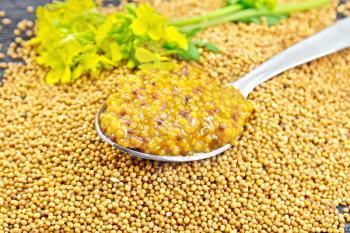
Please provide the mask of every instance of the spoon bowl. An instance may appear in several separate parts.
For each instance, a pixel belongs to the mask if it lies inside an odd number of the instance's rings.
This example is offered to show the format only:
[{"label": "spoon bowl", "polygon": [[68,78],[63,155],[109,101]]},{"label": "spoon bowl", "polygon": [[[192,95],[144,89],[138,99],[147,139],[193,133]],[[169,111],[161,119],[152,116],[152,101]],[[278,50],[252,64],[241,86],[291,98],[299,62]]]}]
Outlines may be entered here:
[{"label": "spoon bowl", "polygon": [[97,113],[95,117],[95,127],[98,134],[103,140],[109,144],[114,147],[135,157],[141,158],[144,159],[154,160],[164,162],[189,162],[209,158],[221,153],[231,147],[231,145],[227,144],[223,146],[208,153],[194,153],[193,155],[183,156],[177,156],[167,155],[163,156],[151,154],[143,153],[139,151],[124,147],[114,142],[106,135],[104,133],[100,127],[100,116],[105,110],[105,103],[103,103],[101,107]]},{"label": "spoon bowl", "polygon": [[[335,23],[331,26],[320,32],[296,44],[273,57],[237,81],[232,83],[226,84],[228,86],[233,86],[240,90],[243,96],[247,98],[250,92],[259,85],[264,82],[289,69],[341,50],[350,47],[350,17],[349,17]],[[100,126],[100,116],[105,110],[105,104],[104,102],[96,115],[95,120],[95,127],[98,134],[104,141],[116,148],[138,158],[167,162],[187,162],[205,159],[218,155],[231,147],[231,145],[227,144],[221,147],[206,153],[196,153],[185,156],[177,156],[167,155],[163,156],[144,153],[133,149],[124,147],[114,142],[107,136],[103,132]]]}]

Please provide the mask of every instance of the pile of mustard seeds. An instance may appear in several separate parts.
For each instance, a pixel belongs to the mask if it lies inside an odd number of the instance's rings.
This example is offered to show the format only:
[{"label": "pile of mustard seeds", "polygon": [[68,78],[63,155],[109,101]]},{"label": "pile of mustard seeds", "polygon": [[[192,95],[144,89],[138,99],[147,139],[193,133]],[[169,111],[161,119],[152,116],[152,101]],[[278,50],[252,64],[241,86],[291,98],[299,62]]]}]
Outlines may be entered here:
[{"label": "pile of mustard seeds", "polygon": [[[345,208],[342,215],[336,210],[337,205],[350,206],[350,50],[345,50],[289,71],[258,87],[248,98],[254,103],[255,110],[237,146],[214,158],[196,162],[177,164],[155,162],[135,159],[111,147],[97,136],[93,123],[95,113],[110,94],[116,91],[117,78],[131,72],[124,68],[104,73],[98,78],[84,78],[69,86],[62,85],[51,86],[44,83],[45,70],[35,63],[33,51],[26,47],[17,51],[18,56],[25,59],[27,65],[13,64],[0,64],[6,69],[0,93],[0,232],[190,232],[343,232],[345,220],[350,220],[349,208]],[[222,52],[218,54],[203,52],[201,65],[213,79],[220,79],[224,83],[235,80],[278,52],[333,23],[335,19],[336,7],[335,1],[332,6],[304,13],[298,13],[276,26],[237,24],[226,24],[206,30],[198,36],[218,44]],[[213,0],[193,1],[173,1],[155,2],[163,12],[202,12],[212,10]]]}]

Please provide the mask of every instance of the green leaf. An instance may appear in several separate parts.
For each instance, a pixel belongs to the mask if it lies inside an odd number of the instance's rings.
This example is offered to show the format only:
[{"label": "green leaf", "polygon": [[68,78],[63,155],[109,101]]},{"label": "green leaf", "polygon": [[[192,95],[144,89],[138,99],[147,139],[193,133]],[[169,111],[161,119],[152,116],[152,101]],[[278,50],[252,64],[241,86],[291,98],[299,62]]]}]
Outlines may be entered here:
[{"label": "green leaf", "polygon": [[242,5],[243,7],[248,8],[252,8],[259,9],[264,8],[273,9],[275,8],[277,4],[277,0],[238,0],[237,3]]},{"label": "green leaf", "polygon": [[265,18],[268,26],[272,26],[277,24],[281,22],[283,20],[289,17],[288,16],[287,14],[272,14],[274,15],[270,15],[259,17],[261,16],[257,16],[245,18],[241,20],[239,20],[240,22],[249,23],[261,24],[261,21],[262,17],[263,17]]},{"label": "green leaf", "polygon": [[131,3],[129,3],[125,5],[125,11],[130,14],[134,16],[136,16],[136,8],[135,4]]},{"label": "green leaf", "polygon": [[271,15],[265,16],[266,20],[268,25],[271,26],[275,25],[279,23],[283,20],[288,18],[288,15],[282,14],[278,14],[280,15]]},{"label": "green leaf", "polygon": [[212,43],[206,41],[202,41],[198,40],[193,42],[196,46],[197,47],[201,47],[207,49],[209,51],[216,53],[220,52],[220,50],[217,46]]},{"label": "green leaf", "polygon": [[179,49],[178,51],[178,55],[180,59],[186,60],[190,60],[199,61],[200,55],[198,48],[197,48],[193,42],[190,42],[189,45],[188,50],[186,51],[182,49]]},{"label": "green leaf", "polygon": [[227,0],[226,5],[228,6],[237,4],[238,0]]},{"label": "green leaf", "polygon": [[184,32],[185,34],[188,38],[192,38],[201,31],[203,30],[199,28],[197,28]]},{"label": "green leaf", "polygon": [[239,22],[248,23],[250,23],[259,24],[257,25],[261,24],[261,17],[259,16],[253,16],[251,17],[250,17],[239,20]]},{"label": "green leaf", "polygon": [[163,46],[163,48],[169,51],[178,51],[176,50],[177,46],[175,44],[171,43],[165,43]]},{"label": "green leaf", "polygon": [[135,56],[138,61],[142,63],[153,62],[157,60],[157,55],[148,50],[144,48],[140,47],[136,49]]}]

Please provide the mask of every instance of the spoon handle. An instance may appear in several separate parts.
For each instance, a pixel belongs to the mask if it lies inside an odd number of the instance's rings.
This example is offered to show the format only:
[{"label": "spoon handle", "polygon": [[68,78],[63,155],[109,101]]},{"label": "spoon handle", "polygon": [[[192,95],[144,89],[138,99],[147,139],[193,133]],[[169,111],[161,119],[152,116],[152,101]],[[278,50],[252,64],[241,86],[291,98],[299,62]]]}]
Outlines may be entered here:
[{"label": "spoon handle", "polygon": [[237,81],[227,85],[234,86],[240,90],[243,96],[247,97],[252,90],[260,84],[285,71],[292,68],[319,58],[343,49],[350,47],[350,16],[337,22],[331,26],[320,32],[296,44],[273,57]]}]

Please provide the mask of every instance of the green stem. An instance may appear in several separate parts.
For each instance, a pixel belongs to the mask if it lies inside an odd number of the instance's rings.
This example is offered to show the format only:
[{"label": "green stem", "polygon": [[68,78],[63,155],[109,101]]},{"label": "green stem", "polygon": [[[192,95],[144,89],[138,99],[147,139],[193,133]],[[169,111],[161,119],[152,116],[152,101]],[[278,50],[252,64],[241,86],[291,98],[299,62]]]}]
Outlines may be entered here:
[{"label": "green stem", "polygon": [[202,21],[209,20],[215,18],[221,17],[222,16],[227,15],[240,10],[244,8],[241,5],[237,4],[235,5],[234,5],[223,8],[220,9],[210,13],[185,19],[175,20],[171,22],[170,21],[170,25],[179,27],[183,26],[190,25],[198,23]]},{"label": "green stem", "polygon": [[194,24],[182,27],[179,27],[180,31],[187,32],[196,29],[203,29],[212,26],[228,22],[234,21],[238,21],[249,17],[260,16],[272,15],[283,14],[288,14],[299,11],[305,11],[314,8],[322,7],[330,2],[329,0],[312,0],[307,2],[297,3],[285,4],[276,6],[275,10],[263,9],[248,9],[244,10],[228,15],[226,15],[196,24]]},{"label": "green stem", "polygon": [[312,0],[308,1],[300,3],[288,4],[278,5],[274,11],[274,13],[283,14],[287,14],[300,11],[306,11],[314,8],[318,8],[326,5],[330,3],[330,0]]}]

